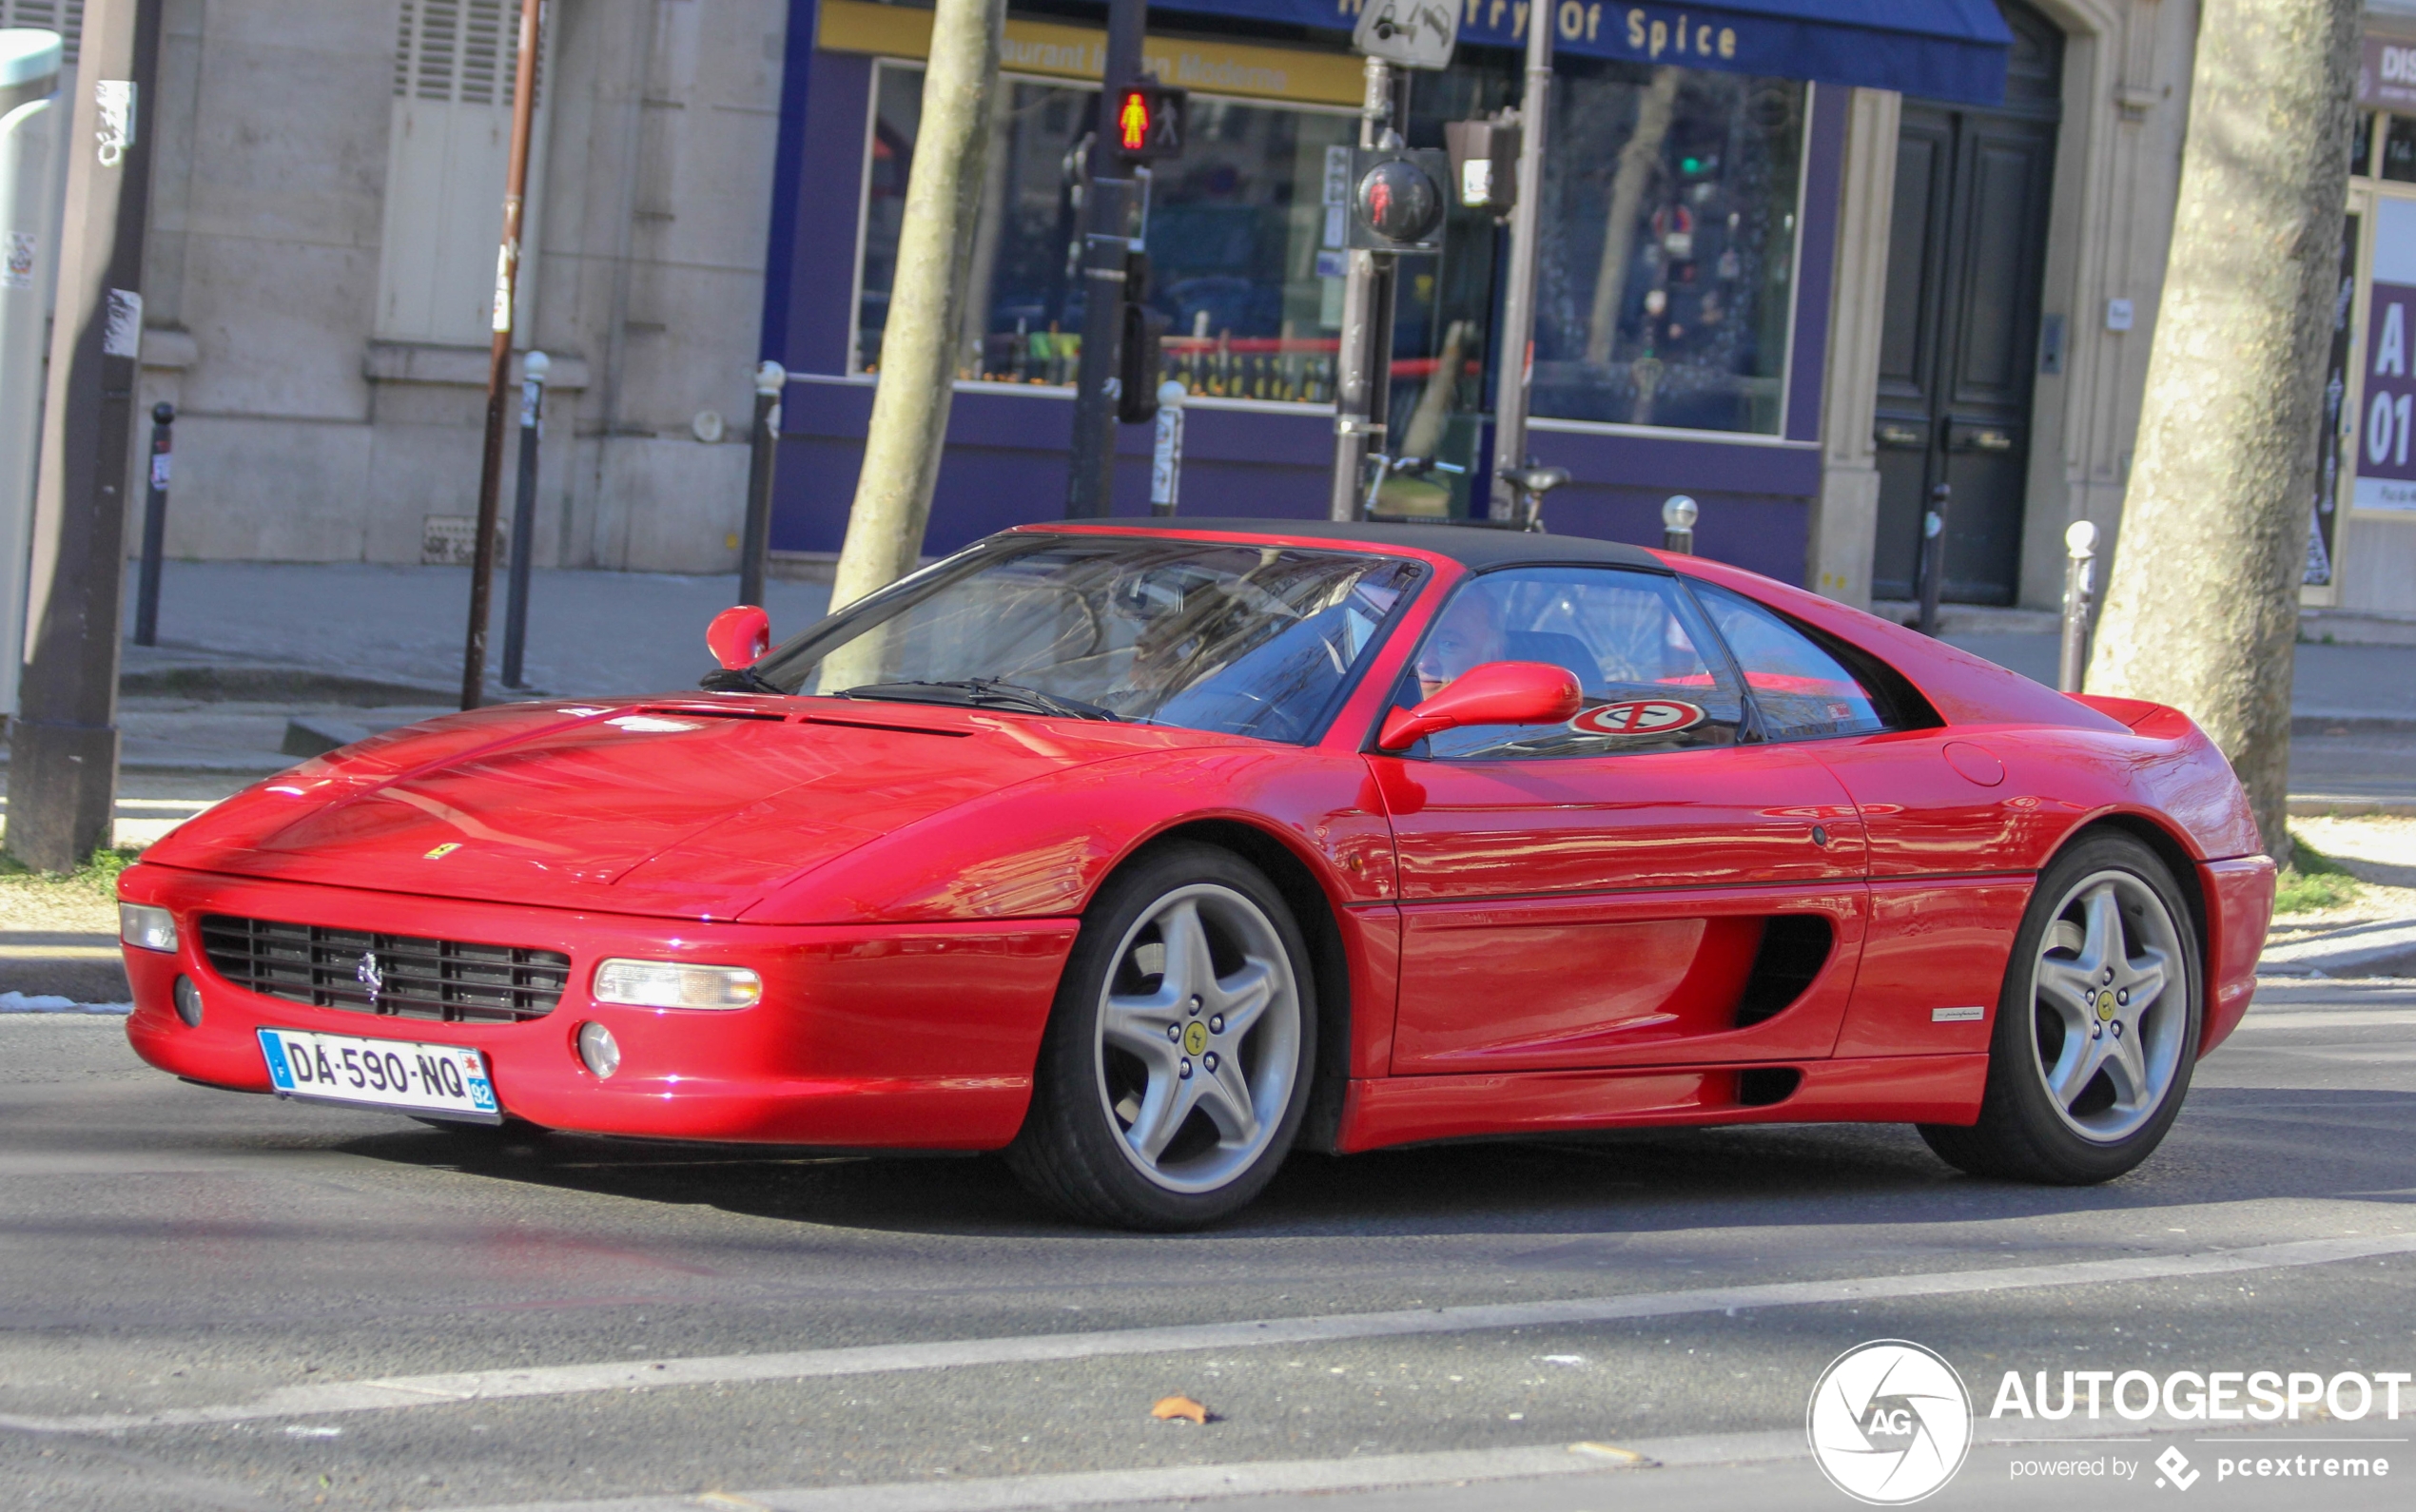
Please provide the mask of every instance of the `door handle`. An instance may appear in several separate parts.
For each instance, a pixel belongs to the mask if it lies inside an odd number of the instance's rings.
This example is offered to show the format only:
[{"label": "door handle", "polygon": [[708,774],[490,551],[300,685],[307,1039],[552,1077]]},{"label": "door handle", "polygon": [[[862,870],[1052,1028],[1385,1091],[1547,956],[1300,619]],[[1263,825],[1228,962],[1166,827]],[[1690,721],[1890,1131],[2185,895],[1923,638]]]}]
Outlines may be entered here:
[{"label": "door handle", "polygon": [[1882,422],[1876,427],[1875,436],[1877,442],[1882,447],[1893,449],[1919,449],[1923,443],[1920,430],[1913,426]]},{"label": "door handle", "polygon": [[1970,443],[1974,450],[1996,453],[2008,452],[2014,448],[2013,436],[2002,431],[1995,430],[1980,430],[1970,435]]}]

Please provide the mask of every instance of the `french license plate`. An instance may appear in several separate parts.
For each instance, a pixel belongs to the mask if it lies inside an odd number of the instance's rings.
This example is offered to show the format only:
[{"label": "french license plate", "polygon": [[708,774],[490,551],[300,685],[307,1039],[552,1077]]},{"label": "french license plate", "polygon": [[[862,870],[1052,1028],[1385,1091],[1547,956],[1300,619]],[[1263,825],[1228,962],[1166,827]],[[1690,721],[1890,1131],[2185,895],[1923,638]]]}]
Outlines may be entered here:
[{"label": "french license plate", "polygon": [[284,1096],[399,1109],[496,1125],[502,1121],[482,1054],[476,1049],[266,1028],[257,1030],[276,1093]]}]

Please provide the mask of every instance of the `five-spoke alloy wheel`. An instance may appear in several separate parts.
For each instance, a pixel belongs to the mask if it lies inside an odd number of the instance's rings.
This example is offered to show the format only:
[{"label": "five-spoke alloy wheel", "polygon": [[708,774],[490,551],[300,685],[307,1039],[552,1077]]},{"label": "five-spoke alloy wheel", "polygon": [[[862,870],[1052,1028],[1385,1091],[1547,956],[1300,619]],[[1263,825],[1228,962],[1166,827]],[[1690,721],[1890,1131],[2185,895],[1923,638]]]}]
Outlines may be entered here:
[{"label": "five-spoke alloy wheel", "polygon": [[1925,1124],[1920,1133],[1939,1156],[1974,1173],[2069,1184],[2099,1182],[2126,1173],[2154,1150],[2178,1112],[2195,1061],[2203,1019],[2201,976],[2191,912],[2168,868],[2145,844],[2125,834],[2107,832],[2090,836],[2065,852],[2043,873],[2016,943],[1997,1014],[1980,1120],[1971,1128]]},{"label": "five-spoke alloy wheel", "polygon": [[1256,1197],[1287,1152],[1304,1107],[1315,1039],[1314,986],[1302,937],[1281,896],[1258,870],[1227,851],[1178,843],[1145,857],[1103,889],[1088,913],[1065,974],[1041,1056],[1031,1112],[1008,1159],[1039,1195],[1077,1216],[1136,1228],[1179,1229],[1212,1222]]}]

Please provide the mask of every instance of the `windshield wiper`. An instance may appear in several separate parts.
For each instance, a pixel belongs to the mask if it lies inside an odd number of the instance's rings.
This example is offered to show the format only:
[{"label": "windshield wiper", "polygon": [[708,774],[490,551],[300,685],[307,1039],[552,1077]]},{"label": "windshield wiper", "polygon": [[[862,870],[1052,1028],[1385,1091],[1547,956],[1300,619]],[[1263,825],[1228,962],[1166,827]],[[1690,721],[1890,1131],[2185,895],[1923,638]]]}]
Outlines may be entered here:
[{"label": "windshield wiper", "polygon": [[749,667],[715,669],[700,679],[698,686],[702,690],[746,693],[765,693],[787,696],[789,690],[774,684]]},{"label": "windshield wiper", "polygon": [[840,696],[854,699],[949,703],[1013,708],[1057,716],[1120,723],[1121,717],[1101,706],[1051,694],[1041,690],[988,678],[938,681],[904,681],[866,685],[845,690]]}]

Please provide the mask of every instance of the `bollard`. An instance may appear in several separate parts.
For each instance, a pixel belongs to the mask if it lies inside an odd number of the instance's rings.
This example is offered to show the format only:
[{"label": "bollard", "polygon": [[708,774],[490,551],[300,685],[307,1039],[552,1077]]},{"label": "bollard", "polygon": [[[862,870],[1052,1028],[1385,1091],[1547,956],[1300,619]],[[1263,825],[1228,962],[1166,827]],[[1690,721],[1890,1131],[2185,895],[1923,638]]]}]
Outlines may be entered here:
[{"label": "bollard", "polygon": [[1183,436],[1183,405],[1188,393],[1181,383],[1169,379],[1159,386],[1151,484],[1151,500],[1153,516],[1172,516],[1178,513]]},{"label": "bollard", "polygon": [[748,493],[740,559],[739,605],[762,605],[769,547],[769,528],[784,390],[789,378],[782,364],[768,359],[760,363],[754,378],[755,400]]},{"label": "bollard", "polygon": [[157,645],[157,622],[164,555],[165,521],[170,482],[174,405],[164,401],[154,406],[149,476],[138,589],[134,639],[136,644],[148,647]]},{"label": "bollard", "polygon": [[1699,507],[1696,500],[1685,494],[1669,496],[1661,510],[1665,528],[1662,550],[1676,553],[1692,554],[1694,550],[1694,527],[1699,516]]},{"label": "bollard", "polygon": [[2068,559],[2062,615],[2058,688],[2065,693],[2082,692],[2090,631],[2091,605],[2094,589],[2094,562],[2099,533],[2094,523],[2084,520],[2073,523],[2065,533]]},{"label": "bollard", "polygon": [[525,688],[523,669],[534,550],[535,516],[544,389],[550,373],[550,359],[540,351],[531,351],[524,359],[517,477],[512,532],[501,674],[502,685],[515,690]]},{"label": "bollard", "polygon": [[1921,632],[1934,637],[1938,632],[1940,596],[1944,568],[1947,520],[1952,488],[1942,481],[1932,488],[1930,507],[1923,519],[1923,539],[1919,561],[1919,618],[1916,626]]}]

